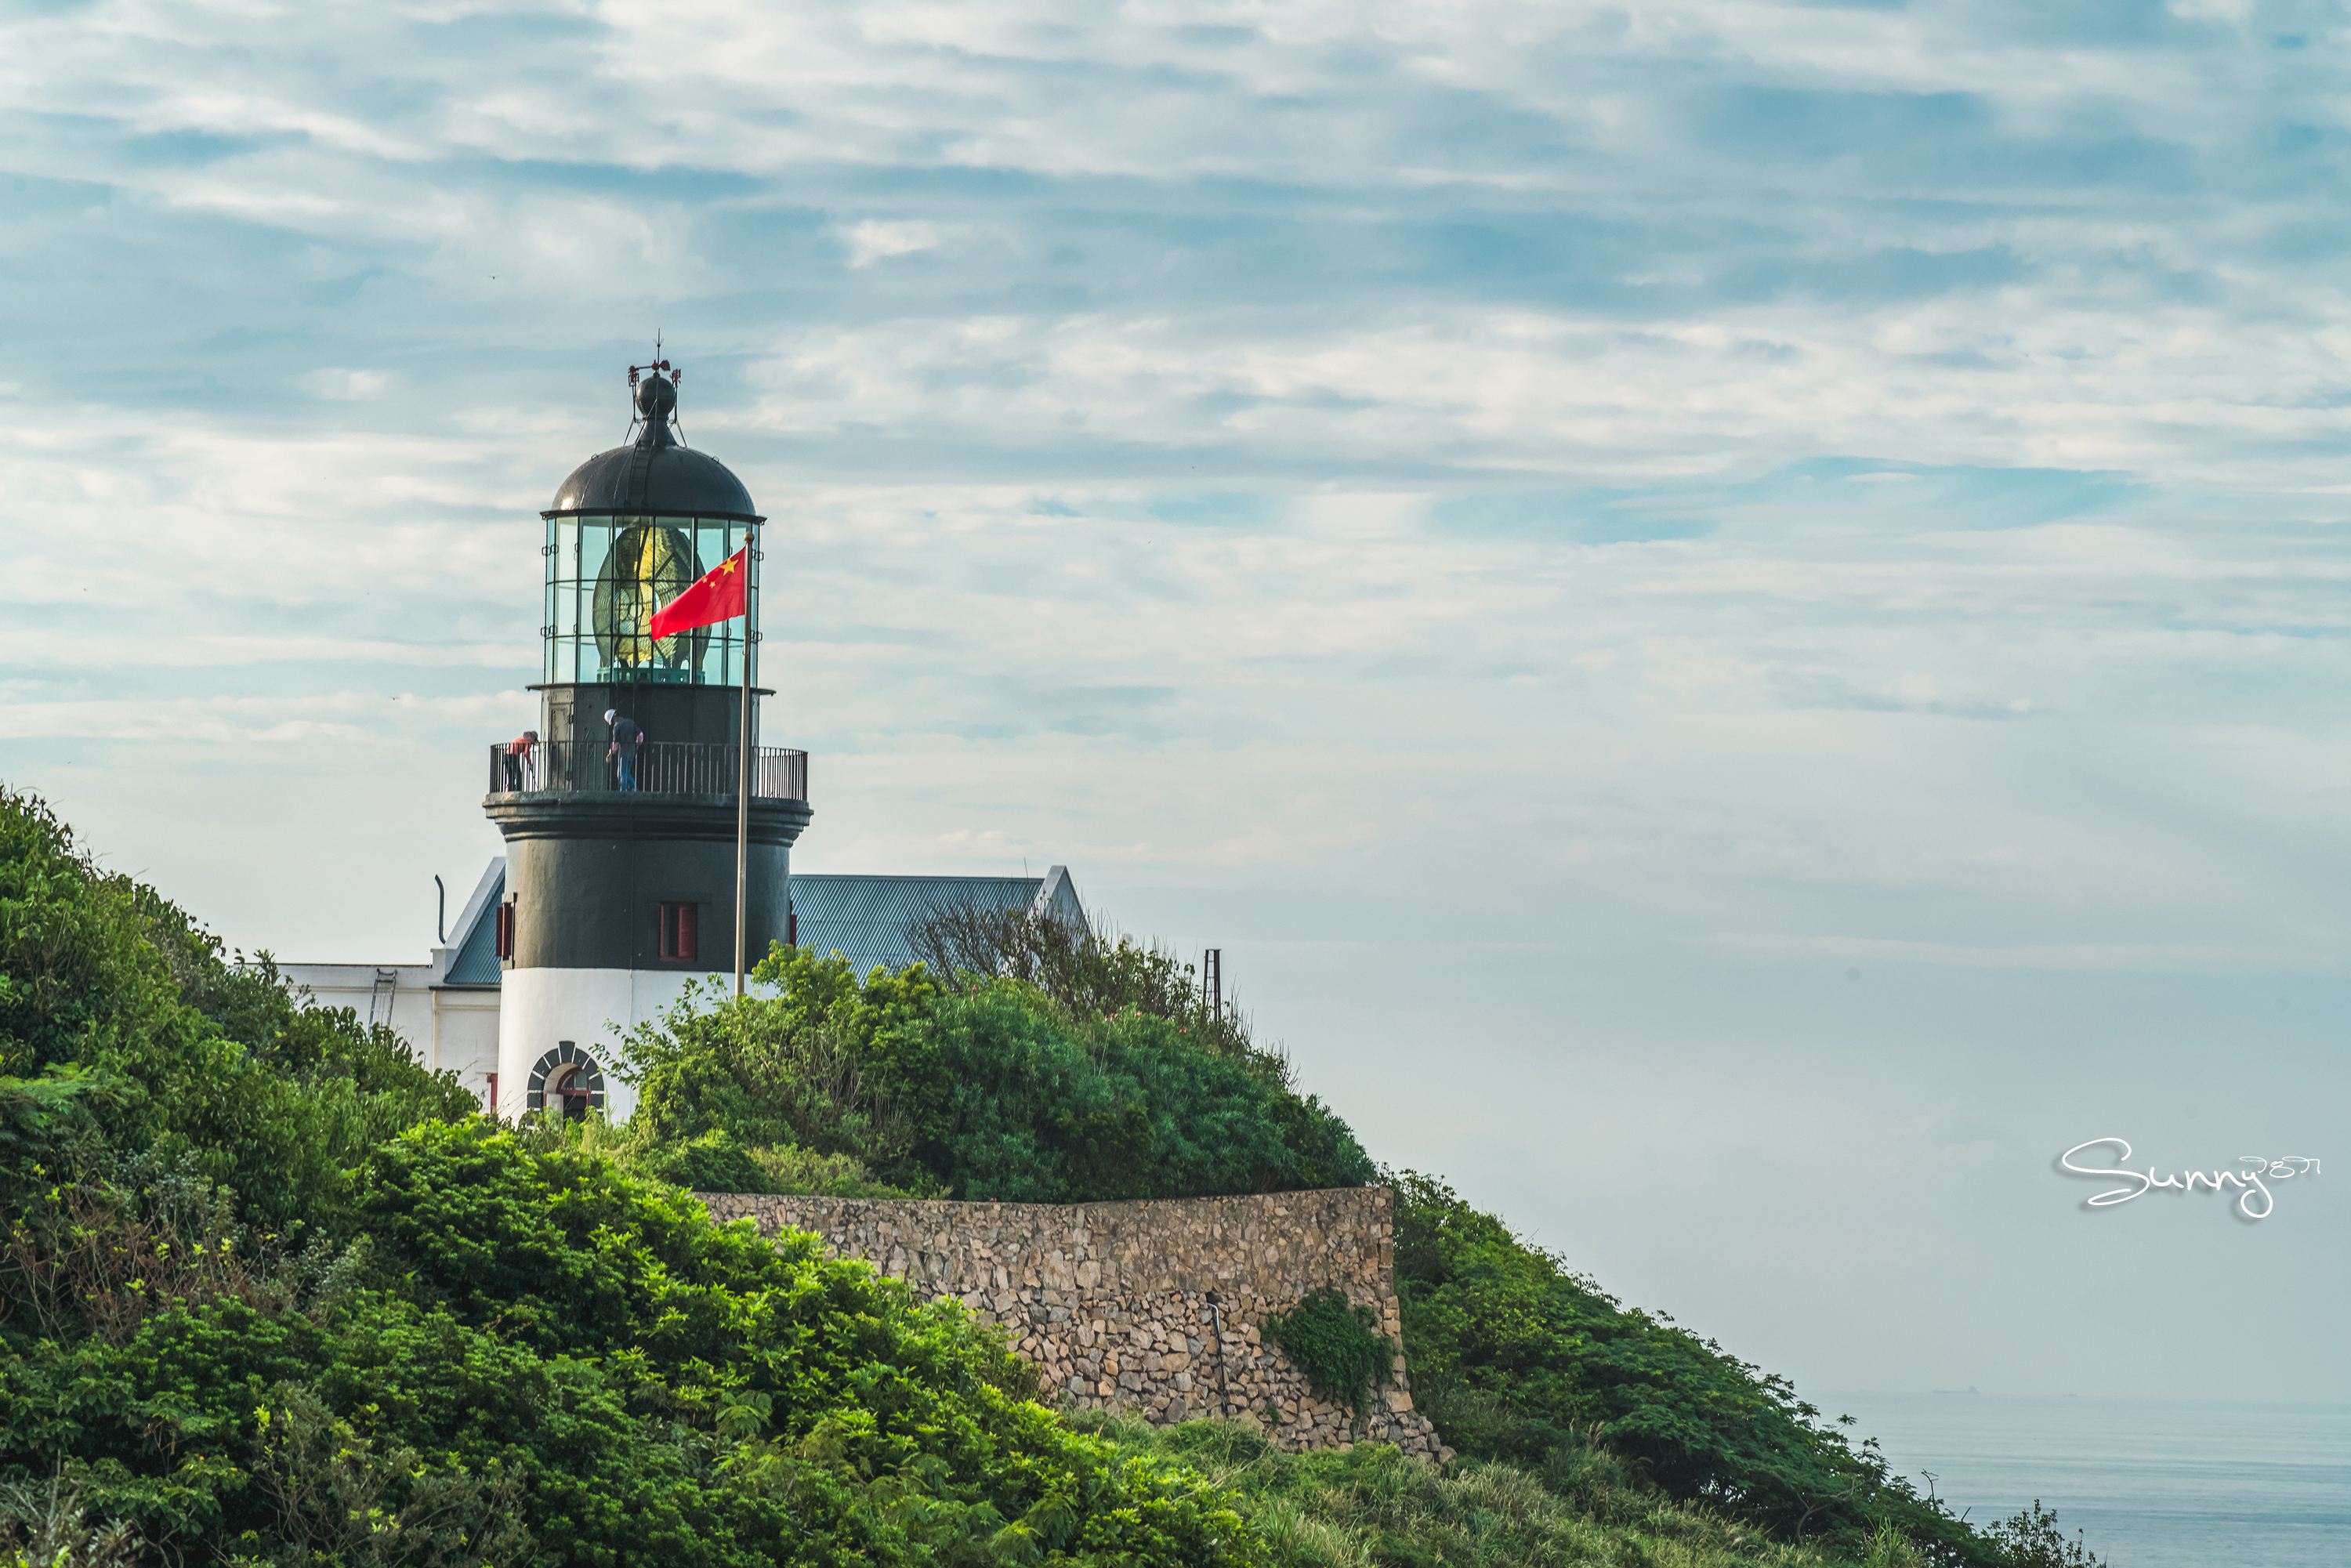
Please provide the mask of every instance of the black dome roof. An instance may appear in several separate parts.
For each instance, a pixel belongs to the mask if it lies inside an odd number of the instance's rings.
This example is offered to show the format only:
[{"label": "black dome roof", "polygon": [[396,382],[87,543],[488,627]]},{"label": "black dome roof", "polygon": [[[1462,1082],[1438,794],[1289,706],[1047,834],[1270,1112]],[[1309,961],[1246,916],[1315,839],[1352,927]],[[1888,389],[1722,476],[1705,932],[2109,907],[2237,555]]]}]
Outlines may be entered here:
[{"label": "black dome roof", "polygon": [[[548,511],[719,517],[748,518],[759,516],[742,481],[716,458],[678,444],[666,418],[674,397],[645,397],[646,387],[637,401],[647,416],[634,444],[602,452],[579,465],[559,486]],[[669,392],[668,384],[655,376],[647,379]]]}]

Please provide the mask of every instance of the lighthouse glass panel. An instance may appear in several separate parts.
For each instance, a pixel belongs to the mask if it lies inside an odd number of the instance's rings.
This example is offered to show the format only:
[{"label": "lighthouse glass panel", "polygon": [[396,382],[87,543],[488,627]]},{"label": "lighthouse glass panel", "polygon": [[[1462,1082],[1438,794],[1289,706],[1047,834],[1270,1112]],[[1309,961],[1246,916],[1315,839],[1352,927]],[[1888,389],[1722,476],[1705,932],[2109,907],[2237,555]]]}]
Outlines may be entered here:
[{"label": "lighthouse glass panel", "polygon": [[745,543],[746,526],[737,519],[595,515],[548,518],[544,681],[552,684],[632,682],[697,685],[737,685],[742,679],[744,622],[740,617],[658,640],[648,632],[653,614]]}]

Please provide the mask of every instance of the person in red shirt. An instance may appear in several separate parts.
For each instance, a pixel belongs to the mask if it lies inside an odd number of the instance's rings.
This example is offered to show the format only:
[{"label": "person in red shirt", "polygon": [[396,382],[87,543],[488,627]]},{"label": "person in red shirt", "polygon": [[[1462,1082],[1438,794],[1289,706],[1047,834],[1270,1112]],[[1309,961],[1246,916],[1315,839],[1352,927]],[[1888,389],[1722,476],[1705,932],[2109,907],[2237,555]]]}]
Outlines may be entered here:
[{"label": "person in red shirt", "polygon": [[535,783],[535,750],[540,738],[535,730],[526,730],[523,735],[508,743],[505,749],[505,771],[508,791],[519,791],[524,789],[526,777],[530,776]]}]

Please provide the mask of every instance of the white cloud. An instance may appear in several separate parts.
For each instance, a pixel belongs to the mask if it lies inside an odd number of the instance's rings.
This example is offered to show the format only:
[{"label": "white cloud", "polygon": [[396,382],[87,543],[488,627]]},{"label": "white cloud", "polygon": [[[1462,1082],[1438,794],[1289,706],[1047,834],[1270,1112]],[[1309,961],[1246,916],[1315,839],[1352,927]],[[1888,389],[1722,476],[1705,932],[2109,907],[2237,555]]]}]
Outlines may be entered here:
[{"label": "white cloud", "polygon": [[389,376],[381,371],[339,368],[326,368],[307,374],[300,380],[304,390],[316,396],[338,402],[367,401],[380,396],[389,383]]},{"label": "white cloud", "polygon": [[842,233],[851,267],[862,267],[879,260],[935,249],[941,237],[935,225],[919,221],[862,220],[848,226]]}]

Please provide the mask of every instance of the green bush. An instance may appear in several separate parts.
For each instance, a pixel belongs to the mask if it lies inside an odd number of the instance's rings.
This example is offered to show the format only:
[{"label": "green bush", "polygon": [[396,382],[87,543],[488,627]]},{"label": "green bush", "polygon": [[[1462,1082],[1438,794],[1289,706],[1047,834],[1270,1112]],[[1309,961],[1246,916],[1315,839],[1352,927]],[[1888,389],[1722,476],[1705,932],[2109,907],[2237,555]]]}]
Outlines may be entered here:
[{"label": "green bush", "polygon": [[1139,1562],[1249,1561],[1252,1544],[1220,1499],[1159,1466],[1123,1464],[1022,1396],[1028,1371],[953,1302],[924,1306],[862,1265],[824,1260],[808,1237],[775,1247],[743,1227],[719,1228],[684,1193],[643,1183],[593,1153],[533,1150],[518,1134],[478,1122],[414,1127],[375,1153],[358,1177],[365,1243],[304,1296],[255,1302],[234,1291],[183,1291],[118,1337],[14,1339],[0,1362],[0,1476],[69,1475],[99,1518],[127,1521],[154,1546],[199,1542],[274,1562],[346,1561],[339,1510],[352,1501],[413,1538],[416,1562],[447,1552],[532,1563],[917,1562],[1019,1548],[1049,1562],[1104,1553]]},{"label": "green bush", "polygon": [[958,981],[1008,979],[1022,982],[1079,1020],[1137,1013],[1170,1020],[1200,1051],[1272,1065],[1274,1058],[1253,1044],[1247,1018],[1225,998],[1209,998],[1194,969],[1162,948],[1039,912],[973,906],[946,909],[917,924],[907,935],[915,954],[934,975],[956,977]]},{"label": "green bush", "polygon": [[46,1483],[0,1484],[0,1568],[136,1568],[142,1547],[128,1525],[120,1521],[92,1525],[78,1490],[67,1484],[61,1477],[53,1477]]},{"label": "green bush", "polygon": [[643,1117],[619,1125],[596,1118],[576,1120],[543,1116],[528,1119],[522,1129],[535,1148],[570,1146],[602,1154],[634,1175],[698,1192],[818,1196],[868,1198],[916,1196],[875,1179],[862,1163],[846,1155],[822,1153],[791,1144],[754,1145],[724,1129],[713,1129],[690,1139],[672,1140],[658,1135]]},{"label": "green bush", "polygon": [[1266,1316],[1260,1328],[1307,1376],[1311,1387],[1323,1397],[1360,1411],[1374,1386],[1390,1381],[1396,1347],[1380,1330],[1376,1316],[1370,1309],[1353,1304],[1342,1291],[1327,1287],[1308,1294],[1288,1312]]},{"label": "green bush", "polygon": [[1558,1258],[1525,1245],[1499,1219],[1473,1209],[1440,1181],[1407,1172],[1390,1175],[1397,1193],[1395,1271],[1416,1405],[1459,1452],[1543,1468],[1596,1439],[1657,1490],[1756,1523],[1792,1542],[1827,1538],[1852,1548],[1889,1523],[1940,1563],[1999,1568],[2002,1551],[1891,1473],[1870,1442],[1855,1448],[1782,1378],[1739,1361],[1659,1315],[1624,1307]]},{"label": "green bush", "polygon": [[1993,1542],[2006,1552],[2005,1568],[2104,1568],[2103,1560],[2089,1551],[2079,1531],[2069,1540],[2058,1527],[2055,1514],[2035,1499],[2029,1507],[1991,1527],[1987,1533]]},{"label": "green bush", "polygon": [[350,1012],[303,1009],[267,967],[233,967],[185,914],[131,880],[98,872],[78,852],[69,831],[39,800],[0,788],[0,1200],[45,1185],[108,1149],[185,1158],[242,1196],[245,1217],[277,1233],[299,1234],[331,1219],[348,1196],[348,1173],[358,1153],[416,1119],[472,1115],[475,1102],[450,1075],[427,1073],[395,1036],[360,1028]]},{"label": "green bush", "polygon": [[636,1030],[626,1051],[648,1139],[678,1149],[716,1134],[745,1151],[793,1148],[853,1159],[881,1183],[909,1192],[1015,1201],[1058,1202],[1221,1194],[1365,1184],[1374,1170],[1342,1121],[1290,1088],[1282,1065],[1269,1056],[1200,1049],[1182,1021],[1139,1010],[1080,1017],[1030,983],[1004,977],[944,986],[923,966],[857,978],[843,960],[778,946],[758,968],[758,978],[782,993],[732,999],[693,994],[660,1025]]}]

